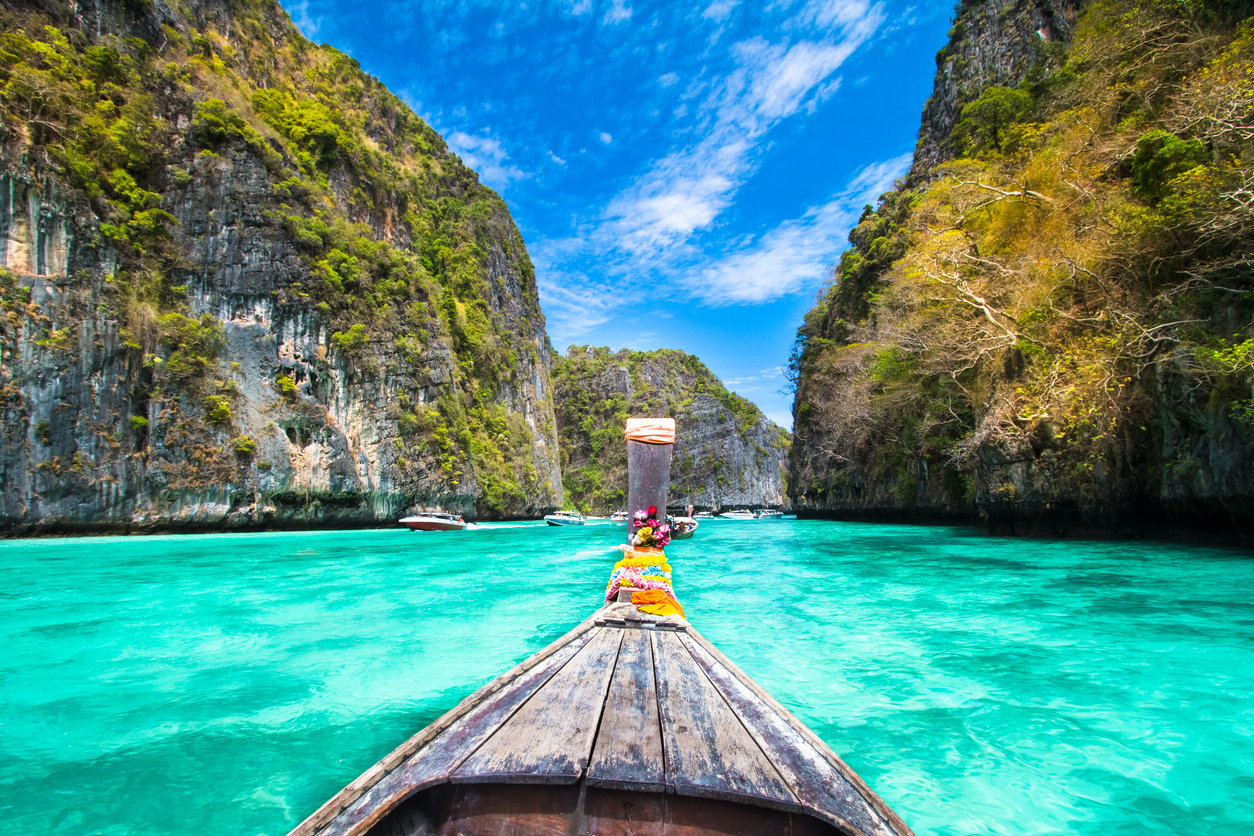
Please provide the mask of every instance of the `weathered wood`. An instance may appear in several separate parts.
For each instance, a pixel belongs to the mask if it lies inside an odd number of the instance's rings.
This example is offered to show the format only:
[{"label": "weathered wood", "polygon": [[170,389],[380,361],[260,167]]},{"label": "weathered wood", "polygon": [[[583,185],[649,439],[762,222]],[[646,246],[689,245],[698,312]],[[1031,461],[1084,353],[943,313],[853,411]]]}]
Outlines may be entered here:
[{"label": "weathered wood", "polygon": [[[659,515],[665,517],[673,444],[653,444],[628,440],[626,444],[628,456],[628,477],[627,510],[629,514],[655,505]],[[627,527],[629,540],[631,529],[630,523]]]},{"label": "weathered wood", "polygon": [[651,645],[646,629],[623,629],[624,638],[603,712],[594,750],[587,772],[587,785],[643,791],[665,792],[665,778],[663,752]]},{"label": "weathered wood", "polygon": [[666,782],[676,793],[738,801],[751,800],[782,809],[801,811],[802,807],[779,773],[763,753],[674,632],[650,632],[657,668],[657,686],[666,764]]},{"label": "weathered wood", "polygon": [[580,786],[567,786],[454,785],[438,788],[432,816],[435,836],[561,836],[580,836],[576,826]]},{"label": "weathered wood", "polygon": [[363,833],[407,797],[425,788],[447,781],[451,772],[486,740],[532,696],[586,646],[598,629],[591,628],[575,635],[567,634],[564,646],[546,648],[543,658],[507,681],[485,694],[483,688],[459,706],[460,714],[400,765],[379,778],[369,787],[331,816],[325,830],[319,831],[319,836],[350,836]]},{"label": "weathered wood", "polygon": [[610,680],[613,673],[624,630],[598,628],[587,645],[541,688],[505,723],[500,726],[450,777],[454,783],[512,782],[517,783],[575,783],[581,776],[588,763]]},{"label": "weathered wood", "polygon": [[838,830],[808,815],[696,797],[579,786],[524,786],[491,784],[445,785],[417,794],[372,831],[371,836],[577,836],[597,833],[603,836],[746,836],[836,836]]},{"label": "weathered wood", "polygon": [[777,768],[806,810],[832,824],[868,835],[893,836],[892,831],[874,808],[833,764],[826,760],[812,744],[709,653],[693,637],[678,637],[725,699],[762,750]]},{"label": "weathered wood", "polygon": [[711,642],[694,629],[689,628],[685,633],[693,640],[688,644],[700,647],[758,699],[764,705],[785,721],[800,737],[806,741],[855,789],[897,836],[914,836],[913,831],[835,752],[796,717],[717,649]]}]

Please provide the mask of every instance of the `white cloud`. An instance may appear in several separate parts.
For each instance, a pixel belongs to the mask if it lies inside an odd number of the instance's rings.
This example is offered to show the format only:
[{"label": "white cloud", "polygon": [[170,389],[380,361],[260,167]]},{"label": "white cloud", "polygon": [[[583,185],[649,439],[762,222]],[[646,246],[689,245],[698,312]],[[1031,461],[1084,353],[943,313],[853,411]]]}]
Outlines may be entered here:
[{"label": "white cloud", "polygon": [[460,156],[464,163],[480,175],[481,181],[499,191],[505,189],[512,181],[527,177],[526,173],[508,162],[509,157],[500,141],[488,136],[467,134],[461,131],[455,131],[446,137],[450,149]]},{"label": "white cloud", "polygon": [[748,94],[740,102],[742,108],[765,120],[782,119],[796,112],[807,94],[839,67],[861,42],[846,41],[836,44],[801,42],[789,48],[783,44],[771,45],[759,38],[738,46],[746,71],[746,81],[749,85]]},{"label": "white cloud", "polygon": [[[769,150],[771,129],[798,114],[812,113],[839,88],[838,70],[877,30],[884,18],[882,7],[860,0],[813,0],[794,9],[785,34],[770,40],[755,35],[721,51],[732,63],[721,72],[690,73],[675,118],[685,120],[674,132],[677,143],[604,203],[600,212],[580,220],[570,239],[538,241],[531,246],[550,330],[558,340],[576,337],[615,316],[624,299],[656,289],[681,287],[692,297],[713,305],[762,303],[821,283],[864,203],[874,200],[909,163],[909,154],[861,170],[838,195],[756,235],[728,241],[727,236],[705,235],[717,227]],[[711,19],[732,14],[732,6],[716,1],[702,12]],[[677,73],[668,73],[657,80],[665,88],[680,82]]]},{"label": "white cloud", "polygon": [[837,43],[800,42],[790,46],[755,38],[739,43],[732,49],[738,65],[715,88],[701,108],[710,121],[704,138],[695,145],[682,147],[657,162],[629,188],[612,200],[604,213],[610,227],[606,231],[614,247],[640,254],[683,246],[694,232],[708,228],[733,201],[735,194],[754,169],[757,144],[771,128],[800,109],[807,96],[826,80],[865,38],[868,33]]},{"label": "white cloud", "polygon": [[[551,332],[561,339],[572,339],[610,320],[625,300],[650,292],[649,287],[682,288],[687,297],[711,306],[765,303],[789,294],[810,290],[823,282],[838,254],[846,248],[847,234],[856,223],[865,205],[872,204],[909,169],[913,155],[909,152],[859,169],[840,192],[821,205],[809,209],[800,217],[786,220],[761,235],[741,237],[730,249],[709,253],[691,247],[668,251],[669,258],[645,255],[627,258],[607,255],[601,265],[606,275],[594,280],[581,269],[563,269],[566,264],[587,265],[589,257],[588,241],[583,236],[540,242],[530,247]],[[674,226],[692,225],[705,216],[699,202],[662,208],[656,214]],[[738,384],[769,379],[775,370],[762,370],[759,376],[738,378]],[[631,294],[622,290],[630,282]]]},{"label": "white cloud", "polygon": [[711,5],[706,8],[702,14],[703,18],[721,22],[726,19],[739,4],[738,0],[715,0]]},{"label": "white cloud", "polygon": [[556,163],[561,166],[566,166],[566,161],[558,156],[550,150],[547,154],[550,160]]},{"label": "white cloud", "polygon": [[294,24],[306,38],[311,40],[315,37],[321,26],[321,17],[311,17],[309,11],[309,0],[300,0],[300,2],[292,3],[289,8],[289,14]]},{"label": "white cloud", "polygon": [[802,217],[785,221],[756,240],[707,264],[697,274],[687,274],[686,282],[693,293],[712,305],[765,302],[819,284],[836,254],[844,248],[844,241],[865,205],[874,203],[911,166],[912,154],[906,154],[869,166],[858,172],[842,192],[823,205],[809,209]]},{"label": "white cloud", "polygon": [[610,144],[613,140],[612,135],[607,132],[600,132],[599,137],[600,141],[605,144]]},{"label": "white cloud", "polygon": [[571,7],[571,13],[576,16],[580,16],[592,12],[592,0],[577,0]]},{"label": "white cloud", "polygon": [[608,25],[612,25],[630,20],[633,12],[631,7],[623,5],[623,0],[614,0],[611,7],[606,13],[603,18],[603,24]]}]

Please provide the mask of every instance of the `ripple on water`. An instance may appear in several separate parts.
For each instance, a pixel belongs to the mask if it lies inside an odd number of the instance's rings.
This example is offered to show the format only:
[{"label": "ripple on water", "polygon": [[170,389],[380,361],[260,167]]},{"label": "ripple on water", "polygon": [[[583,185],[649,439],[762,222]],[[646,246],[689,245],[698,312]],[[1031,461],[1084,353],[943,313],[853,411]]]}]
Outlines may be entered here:
[{"label": "ripple on water", "polygon": [[[706,524],[697,537],[668,547],[679,593],[696,626],[827,741],[922,835],[927,834],[1230,834],[1254,830],[1254,561],[1241,553],[1157,545],[993,540],[954,530],[804,522]],[[624,531],[607,525],[572,528],[502,524],[459,535],[415,535],[401,530],[0,542],[0,807],[14,832],[133,836],[155,833],[219,832],[282,834],[360,771],[489,679],[567,631],[598,603]]]}]

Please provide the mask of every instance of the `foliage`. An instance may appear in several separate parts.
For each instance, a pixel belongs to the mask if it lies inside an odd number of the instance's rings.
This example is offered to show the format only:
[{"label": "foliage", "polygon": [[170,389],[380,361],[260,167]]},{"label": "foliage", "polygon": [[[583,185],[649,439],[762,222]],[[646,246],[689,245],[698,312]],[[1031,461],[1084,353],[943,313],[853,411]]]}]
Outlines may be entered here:
[{"label": "foliage", "polygon": [[1024,120],[1032,108],[1033,102],[1031,94],[1023,89],[993,86],[987,89],[975,100],[963,106],[954,134],[958,146],[967,156],[989,151],[1000,153],[1006,150],[1007,142],[1011,127]]},{"label": "foliage", "polygon": [[1208,157],[1204,144],[1198,140],[1185,140],[1160,129],[1151,129],[1139,138],[1131,163],[1132,173],[1131,180],[1133,191],[1140,197],[1152,203],[1158,203],[1167,193],[1169,183],[1181,175],[1201,164]]},{"label": "foliage", "polygon": [[210,395],[203,400],[206,411],[206,420],[212,424],[223,424],[229,422],[232,417],[229,397],[220,395]]},{"label": "foliage", "polygon": [[[1243,423],[1253,402],[1248,348],[1254,304],[1249,255],[1254,245],[1254,26],[1232,26],[1231,9],[1222,4],[1094,0],[1076,24],[1074,46],[1056,72],[1019,88],[989,88],[963,108],[952,139],[959,156],[887,194],[862,216],[831,282],[799,331],[790,367],[797,388],[791,490],[815,503],[914,505],[925,474],[931,503],[954,508],[1028,502],[991,462],[1030,461],[1037,508],[1064,501],[1082,510],[1131,503],[1151,480],[1149,463],[1161,448],[1159,388],[1180,375],[1182,392],[1211,392],[1207,410]],[[1248,329],[1228,338],[1230,321]]]}]

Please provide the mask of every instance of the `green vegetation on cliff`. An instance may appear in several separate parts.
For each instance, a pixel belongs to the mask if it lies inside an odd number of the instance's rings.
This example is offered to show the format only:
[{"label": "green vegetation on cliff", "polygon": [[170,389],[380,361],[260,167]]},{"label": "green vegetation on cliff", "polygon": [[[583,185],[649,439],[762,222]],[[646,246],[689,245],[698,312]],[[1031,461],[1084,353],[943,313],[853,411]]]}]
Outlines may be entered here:
[{"label": "green vegetation on cliff", "polygon": [[[429,406],[395,398],[394,481],[456,494],[461,481],[477,483],[485,514],[521,508],[556,487],[532,464],[533,432],[510,404],[547,361],[535,340],[544,330],[529,258],[503,202],[451,153],[440,136],[352,59],[327,46],[315,46],[300,35],[277,4],[245,0],[226,4],[117,4],[87,27],[79,10],[54,2],[0,8],[0,128],[5,172],[63,194],[75,224],[68,285],[92,296],[106,316],[120,323],[123,344],[147,371],[136,376],[136,410],[161,405],[169,433],[181,433],[214,466],[184,473],[179,484],[187,489],[243,480],[260,465],[239,453],[231,410],[238,394],[221,358],[221,322],[195,313],[188,288],[205,279],[197,248],[203,230],[180,227],[178,205],[208,200],[230,178],[258,177],[262,196],[230,194],[231,227],[288,241],[296,268],[261,288],[285,314],[312,313],[327,336],[316,363],[363,379],[403,376],[430,385],[432,354],[452,354],[452,380]],[[298,380],[284,372],[275,376],[275,402],[306,412],[298,420],[320,421],[326,407],[297,399]],[[139,451],[156,438],[131,429],[129,415],[119,415],[120,455]],[[43,338],[73,356],[88,350],[49,326]],[[6,309],[25,283],[6,274],[0,282]],[[2,335],[14,344],[22,329],[15,324]],[[506,315],[500,299],[509,297],[517,313]],[[30,273],[44,273],[46,265],[31,260]],[[10,367],[5,382],[22,374]],[[101,276],[99,264],[117,265]]]},{"label": "green vegetation on cliff", "polygon": [[[785,455],[790,440],[787,432],[767,420],[753,403],[727,389],[697,357],[668,348],[650,352],[623,350],[614,353],[606,347],[572,346],[564,358],[554,354],[552,378],[562,460],[562,475],[567,504],[591,513],[604,513],[621,508],[625,498],[627,462],[623,430],[628,417],[676,417],[679,430],[672,470],[671,499],[726,488],[744,472],[758,468],[773,476],[778,494],[779,474],[774,458]],[[709,421],[726,421],[726,432],[744,440],[755,439],[754,461],[733,461],[730,450],[713,451],[702,448],[696,437],[708,428]],[[716,416],[701,407],[716,406]]]},{"label": "green vegetation on cliff", "polygon": [[[1083,518],[1112,517],[1189,491],[1189,502],[1222,504],[1219,517],[1248,501],[1254,482],[1247,471],[1254,440],[1254,300],[1249,253],[1254,249],[1254,26],[1234,4],[1156,0],[1100,0],[1084,4],[1069,52],[1047,43],[1021,86],[980,90],[961,106],[949,144],[957,156],[882,197],[878,208],[866,207],[830,286],[800,328],[792,365],[797,385],[793,498],[814,509],[912,508],[921,501],[939,511],[1041,516],[1062,508]],[[964,38],[963,4],[948,52]]]}]

